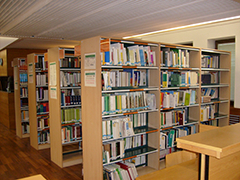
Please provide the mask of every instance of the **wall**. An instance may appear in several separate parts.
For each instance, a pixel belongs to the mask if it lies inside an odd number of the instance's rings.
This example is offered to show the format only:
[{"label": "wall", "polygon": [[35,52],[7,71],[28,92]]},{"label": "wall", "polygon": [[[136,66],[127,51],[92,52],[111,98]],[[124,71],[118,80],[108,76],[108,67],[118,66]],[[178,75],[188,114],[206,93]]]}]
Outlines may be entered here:
[{"label": "wall", "polygon": [[[141,37],[143,40],[154,41],[169,43],[184,43],[193,42],[193,46],[207,48],[215,48],[215,40],[234,38],[235,37],[235,73],[235,77],[236,77],[240,77],[240,19],[236,19],[238,20],[234,20],[223,22],[200,26],[178,30],[160,33],[155,34]],[[240,83],[237,78],[235,80],[234,108],[240,108],[240,97],[238,94],[240,90]]]}]

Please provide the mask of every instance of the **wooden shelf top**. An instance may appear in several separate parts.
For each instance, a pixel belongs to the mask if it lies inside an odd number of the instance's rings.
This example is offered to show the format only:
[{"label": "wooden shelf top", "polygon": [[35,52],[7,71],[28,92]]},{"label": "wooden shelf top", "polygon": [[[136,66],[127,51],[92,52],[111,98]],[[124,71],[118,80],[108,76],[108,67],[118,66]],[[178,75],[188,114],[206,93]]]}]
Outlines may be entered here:
[{"label": "wooden shelf top", "polygon": [[195,134],[188,136],[177,138],[177,147],[196,152],[201,153],[212,156],[217,158],[221,158],[229,155],[236,152],[240,151],[240,136],[239,132],[240,128],[240,124],[233,124],[235,125],[227,126],[200,133]]}]

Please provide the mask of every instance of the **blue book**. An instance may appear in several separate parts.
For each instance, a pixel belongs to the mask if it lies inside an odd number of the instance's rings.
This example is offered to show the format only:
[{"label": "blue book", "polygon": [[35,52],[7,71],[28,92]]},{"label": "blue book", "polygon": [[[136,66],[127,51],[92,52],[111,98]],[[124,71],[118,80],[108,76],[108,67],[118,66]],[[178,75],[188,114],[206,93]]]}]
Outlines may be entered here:
[{"label": "blue book", "polygon": [[107,51],[105,53],[105,63],[109,65],[110,63],[111,65],[110,60],[110,53],[111,52]]}]

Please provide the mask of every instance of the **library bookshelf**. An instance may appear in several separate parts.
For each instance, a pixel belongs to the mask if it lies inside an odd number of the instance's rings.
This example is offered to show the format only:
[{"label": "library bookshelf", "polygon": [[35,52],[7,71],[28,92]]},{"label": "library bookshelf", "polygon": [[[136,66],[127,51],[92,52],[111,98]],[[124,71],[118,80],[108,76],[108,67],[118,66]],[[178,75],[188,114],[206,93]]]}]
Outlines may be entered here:
[{"label": "library bookshelf", "polygon": [[[230,101],[230,93],[231,71],[231,52],[226,51],[222,51],[214,49],[210,49],[202,48],[201,51],[201,62],[202,60],[201,69],[201,88],[202,94],[210,91],[211,94],[207,94],[211,99],[207,102],[201,103],[201,113],[200,122],[203,124],[218,126],[220,127],[229,125]],[[214,112],[207,117],[204,117],[206,113],[206,108],[210,109],[210,112]],[[212,91],[215,93],[211,93]]]},{"label": "library bookshelf", "polygon": [[[140,163],[136,164],[138,174],[144,174],[159,169],[159,150],[160,104],[160,58],[159,43],[154,43],[141,41],[104,38],[99,36],[81,41],[81,70],[82,74],[81,78],[82,86],[82,110],[83,140],[83,163],[84,179],[102,179],[104,170],[107,165],[124,161],[137,162],[141,158]],[[109,126],[115,118],[120,122],[122,118],[127,118],[132,125],[133,133],[116,137],[110,135],[108,131],[105,135],[105,129],[112,128],[113,132],[114,125]],[[120,148],[122,151],[121,141],[133,138],[135,143],[140,136],[141,140],[138,145],[130,143],[130,148],[125,146],[124,155],[120,152],[120,157],[116,158],[111,156],[110,161],[105,154],[109,143],[113,148],[120,140]],[[113,54],[111,57],[109,53],[112,47],[116,48],[115,53],[119,53],[119,49],[123,54],[126,49],[130,50],[140,47],[146,47],[146,57],[149,61],[140,61],[140,55],[134,58],[133,56],[129,59]],[[142,101],[147,100],[141,94],[151,97],[155,97],[152,102],[156,99],[156,104],[152,105],[150,99],[148,103],[152,106],[143,107],[141,103],[133,100],[138,100]],[[120,73],[115,85],[111,84],[112,80],[108,81],[109,76],[111,72]],[[140,82],[131,82],[130,76],[140,78]],[[125,96],[127,102],[131,99],[132,105],[125,103]],[[141,84],[142,80],[146,78],[146,83]],[[124,75],[124,71],[130,73],[129,75]],[[143,117],[143,121],[140,122],[140,117]],[[116,59],[121,60],[120,64]],[[133,77],[131,81],[136,81]],[[126,78],[128,82],[123,82]],[[135,120],[139,118],[139,123]]]},{"label": "library bookshelf", "polygon": [[160,160],[164,160],[166,155],[176,150],[176,142],[175,144],[176,137],[184,136],[198,132],[198,127],[200,116],[200,98],[201,90],[200,86],[201,60],[201,55],[200,48],[186,46],[173,44],[160,43],[161,51],[161,116],[160,139]]},{"label": "library bookshelf", "polygon": [[28,63],[28,76],[29,82],[28,80],[29,98],[29,105],[30,133],[30,142],[31,146],[38,150],[43,149],[50,148],[49,135],[49,125],[48,90],[48,80],[47,82],[48,75],[47,62],[45,57],[44,59],[44,54],[37,54],[33,53],[27,55]]},{"label": "library bookshelf", "polygon": [[[204,124],[218,126],[224,126],[229,125],[229,112],[230,84],[231,58],[230,52],[186,46],[162,43],[160,43],[161,51],[161,110],[160,145],[160,159],[164,160],[166,155],[177,150],[176,145],[176,138],[192,134],[199,132],[199,123]],[[178,94],[183,92],[183,95]],[[186,93],[190,94],[188,97]]]},{"label": "library bookshelf", "polygon": [[27,70],[27,65],[26,58],[14,58],[13,62],[14,80],[14,93],[15,111],[15,115],[16,131],[16,135],[21,138],[29,137],[30,136],[29,131],[29,124],[28,97]]},{"label": "library bookshelf", "polygon": [[49,104],[50,120],[50,124],[51,156],[51,160],[61,168],[82,163],[82,151],[81,146],[82,138],[81,127],[82,129],[81,118],[81,69],[79,65],[79,57],[75,57],[74,50],[73,48],[63,48],[57,47],[55,48],[48,49],[49,77]]}]

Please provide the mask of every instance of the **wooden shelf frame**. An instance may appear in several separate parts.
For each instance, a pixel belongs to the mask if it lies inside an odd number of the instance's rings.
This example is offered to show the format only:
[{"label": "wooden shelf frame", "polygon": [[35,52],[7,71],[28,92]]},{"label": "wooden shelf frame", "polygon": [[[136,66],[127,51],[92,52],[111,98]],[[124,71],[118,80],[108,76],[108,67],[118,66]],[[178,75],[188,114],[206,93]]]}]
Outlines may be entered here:
[{"label": "wooden shelf frame", "polygon": [[[39,73],[47,73],[47,70],[43,71],[42,71],[35,67],[36,59],[38,59],[38,57],[44,57],[44,54],[40,54],[32,53],[27,55],[28,63],[28,79],[29,79],[28,83],[29,97],[28,102],[29,100],[29,111],[30,131],[30,145],[36,149],[37,150],[45,149],[50,148],[50,144],[48,142],[44,143],[38,142],[38,135],[39,131],[38,126],[38,120],[37,120],[40,114],[38,112],[37,114],[36,104],[40,102],[48,102],[48,100],[41,101],[37,101],[36,92],[36,88],[41,87],[48,88],[48,86],[47,85],[41,86],[35,85],[37,84],[36,79],[36,74]],[[45,115],[47,113],[41,113],[41,115]]]},{"label": "wooden shelf frame", "polygon": [[[81,46],[82,62],[81,60],[82,74],[81,78],[82,86],[82,109],[83,141],[83,155],[84,179],[102,179],[103,173],[102,143],[106,141],[102,141],[102,124],[103,118],[115,116],[119,116],[117,114],[102,116],[102,93],[110,93],[121,92],[121,90],[116,90],[102,91],[102,82],[101,75],[102,69],[122,69],[126,68],[147,69],[149,73],[148,85],[156,88],[150,89],[145,89],[150,93],[154,93],[156,97],[157,109],[153,111],[148,112],[148,127],[153,128],[158,131],[152,133],[148,133],[148,146],[155,148],[147,157],[148,166],[145,168],[152,168],[156,170],[159,169],[159,151],[160,143],[159,145],[160,121],[160,111],[159,107],[160,103],[160,92],[159,94],[160,86],[160,50],[158,43],[152,43],[142,41],[130,40],[121,40],[119,39],[114,42],[128,43],[131,44],[138,44],[150,45],[152,50],[154,50],[156,54],[156,59],[157,63],[155,67],[127,66],[129,67],[121,66],[113,66],[101,65],[100,49],[102,37],[98,36],[81,41]],[[83,56],[90,53],[94,53],[96,66],[92,69],[84,69],[85,65],[84,58]],[[96,79],[96,85],[93,87],[85,86],[85,80],[84,75],[89,71],[94,71]],[[107,38],[105,39],[109,39],[109,46],[112,39]],[[122,90],[123,92],[130,91],[129,89],[127,90]],[[135,113],[141,113],[140,111]],[[94,168],[94,174],[92,172]]]},{"label": "wooden shelf frame", "polygon": [[22,130],[22,123],[27,123],[29,124],[29,121],[27,122],[26,121],[24,122],[21,115],[22,111],[27,110],[28,110],[28,106],[22,107],[21,106],[21,99],[22,99],[20,95],[21,87],[25,87],[28,88],[28,86],[26,82],[24,85],[21,85],[20,80],[20,73],[26,73],[27,75],[27,70],[20,70],[20,66],[19,61],[23,59],[24,59],[26,63],[26,58],[14,58],[13,60],[13,64],[14,82],[14,97],[15,115],[16,135],[21,138],[25,138],[30,136],[30,134],[28,133],[23,133]]},{"label": "wooden shelf frame", "polygon": [[[49,111],[50,115],[51,115],[53,112],[54,116],[50,116],[50,128],[51,154],[51,160],[60,167],[62,168],[74,165],[81,164],[83,160],[82,158],[82,154],[81,150],[73,153],[69,153],[65,154],[63,147],[67,146],[72,144],[81,142],[83,140],[78,140],[67,143],[62,143],[62,127],[63,125],[61,121],[61,109],[68,108],[81,107],[81,104],[77,105],[61,106],[61,89],[70,89],[68,88],[60,87],[60,71],[78,72],[82,69],[78,68],[70,68],[60,67],[60,59],[67,57],[76,57],[72,55],[70,56],[65,53],[65,50],[70,51],[75,51],[71,48],[67,48],[56,47],[54,48],[48,49],[48,70],[49,74],[48,78],[49,86]],[[51,84],[51,78],[54,74],[56,82],[55,84]],[[81,86],[70,88],[73,89],[81,89]],[[81,124],[79,123],[70,123],[66,125]],[[56,96],[51,95],[51,92],[54,92]]]}]

